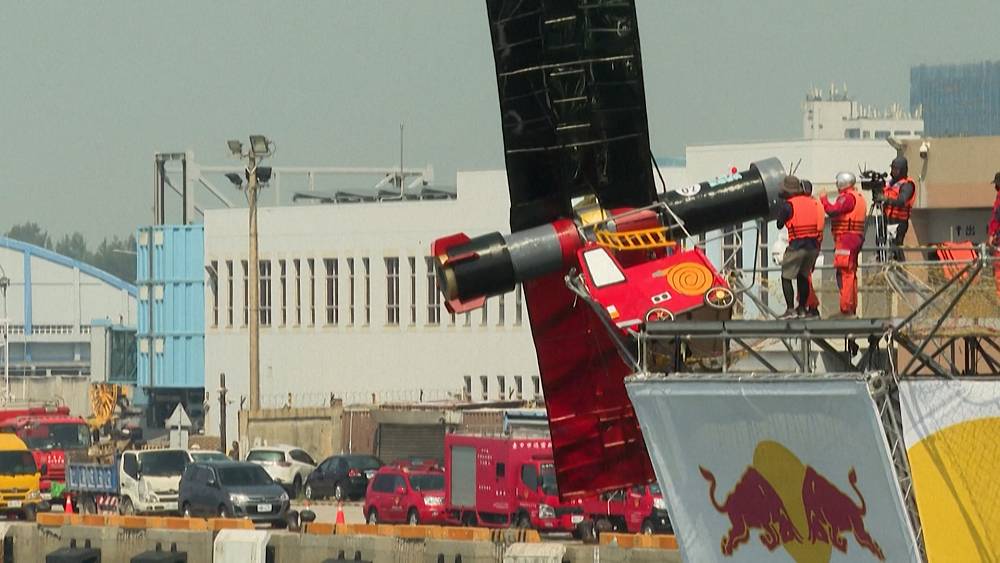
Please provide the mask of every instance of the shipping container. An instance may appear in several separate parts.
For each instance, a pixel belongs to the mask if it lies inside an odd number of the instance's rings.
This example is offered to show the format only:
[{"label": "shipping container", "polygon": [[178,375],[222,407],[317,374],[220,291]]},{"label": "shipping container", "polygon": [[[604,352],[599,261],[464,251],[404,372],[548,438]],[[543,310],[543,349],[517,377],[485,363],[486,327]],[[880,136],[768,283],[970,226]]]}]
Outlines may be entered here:
[{"label": "shipping container", "polygon": [[205,283],[204,260],[204,231],[202,225],[160,225],[138,229],[137,236],[137,283],[139,287],[138,314],[138,385],[153,389],[188,389],[204,387]]}]

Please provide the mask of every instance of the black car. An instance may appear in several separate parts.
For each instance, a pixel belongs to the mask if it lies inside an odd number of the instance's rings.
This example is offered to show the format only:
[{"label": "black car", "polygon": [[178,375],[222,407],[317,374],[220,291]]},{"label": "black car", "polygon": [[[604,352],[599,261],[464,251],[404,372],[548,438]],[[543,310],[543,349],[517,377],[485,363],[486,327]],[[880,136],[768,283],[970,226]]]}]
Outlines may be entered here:
[{"label": "black car", "polygon": [[338,500],[358,499],[364,497],[368,481],[383,464],[379,458],[369,455],[337,455],[325,459],[308,477],[304,486],[304,493],[307,499],[319,499],[331,496]]},{"label": "black car", "polygon": [[221,461],[189,464],[182,476],[179,489],[179,507],[184,516],[210,516],[248,518],[256,523],[270,523],[276,527],[282,527],[286,524],[289,507],[289,498],[285,490],[270,477],[264,469],[257,464]]}]

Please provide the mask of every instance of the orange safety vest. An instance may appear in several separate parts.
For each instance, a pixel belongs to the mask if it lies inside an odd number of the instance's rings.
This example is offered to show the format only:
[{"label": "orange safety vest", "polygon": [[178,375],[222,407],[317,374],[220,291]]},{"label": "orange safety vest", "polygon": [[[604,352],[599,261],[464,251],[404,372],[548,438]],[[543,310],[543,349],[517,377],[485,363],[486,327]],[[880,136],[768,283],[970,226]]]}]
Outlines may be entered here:
[{"label": "orange safety vest", "polygon": [[812,238],[819,239],[822,234],[822,229],[825,223],[825,214],[820,203],[811,197],[803,195],[797,195],[787,200],[792,206],[792,216],[787,225],[789,241]]},{"label": "orange safety vest", "polygon": [[852,233],[860,235],[864,235],[867,209],[865,200],[862,194],[853,188],[845,192],[853,195],[855,203],[854,207],[850,212],[838,215],[832,217],[832,225],[831,230],[835,236],[843,234]]},{"label": "orange safety vest", "polygon": [[904,206],[900,207],[893,204],[887,203],[884,210],[885,216],[888,219],[904,221],[908,221],[916,198],[916,182],[908,177],[904,177],[885,189],[885,195],[887,200],[899,198],[900,184],[909,183],[914,187],[911,197],[905,202]]}]

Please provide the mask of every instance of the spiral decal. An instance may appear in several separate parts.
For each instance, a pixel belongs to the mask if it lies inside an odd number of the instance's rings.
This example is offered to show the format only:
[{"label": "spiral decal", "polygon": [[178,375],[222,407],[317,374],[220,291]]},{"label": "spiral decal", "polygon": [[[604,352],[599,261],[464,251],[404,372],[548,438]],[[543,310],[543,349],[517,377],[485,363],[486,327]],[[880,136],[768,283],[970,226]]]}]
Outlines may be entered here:
[{"label": "spiral decal", "polygon": [[669,286],[678,293],[689,296],[700,296],[713,286],[714,278],[712,272],[706,267],[700,263],[688,262],[669,267],[665,273],[666,280]]}]

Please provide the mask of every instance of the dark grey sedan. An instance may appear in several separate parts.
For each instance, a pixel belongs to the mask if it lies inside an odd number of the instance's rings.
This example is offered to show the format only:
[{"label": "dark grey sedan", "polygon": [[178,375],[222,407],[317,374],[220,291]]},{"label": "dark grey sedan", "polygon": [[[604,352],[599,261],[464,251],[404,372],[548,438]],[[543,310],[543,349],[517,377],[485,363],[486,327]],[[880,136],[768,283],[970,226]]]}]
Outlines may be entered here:
[{"label": "dark grey sedan", "polygon": [[184,516],[232,517],[249,519],[256,523],[270,523],[276,527],[282,527],[286,524],[289,507],[289,497],[283,488],[272,479],[261,466],[251,463],[223,462],[207,462],[189,464],[180,480],[179,507]]}]

